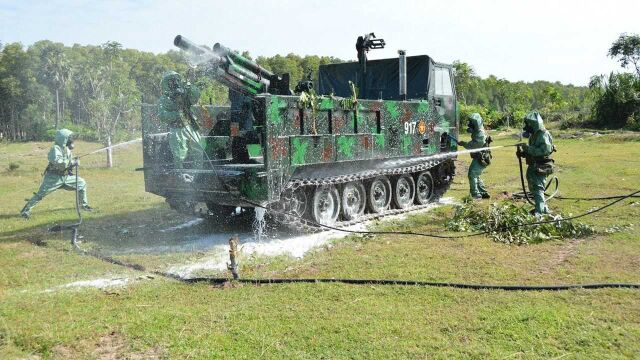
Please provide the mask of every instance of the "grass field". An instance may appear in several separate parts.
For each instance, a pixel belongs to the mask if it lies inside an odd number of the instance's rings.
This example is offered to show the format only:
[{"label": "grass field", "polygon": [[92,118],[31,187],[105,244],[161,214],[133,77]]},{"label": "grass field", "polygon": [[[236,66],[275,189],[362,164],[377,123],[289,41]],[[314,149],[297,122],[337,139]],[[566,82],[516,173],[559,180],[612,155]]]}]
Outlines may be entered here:
[{"label": "grass field", "polygon": [[[46,232],[51,224],[74,220],[73,192],[56,192],[34,209],[32,220],[25,221],[16,216],[27,197],[38,188],[50,143],[0,144],[0,358],[383,358],[637,358],[640,353],[640,291],[620,289],[535,292],[477,291],[443,288],[326,284],[297,284],[264,286],[234,285],[215,287],[203,284],[190,285],[113,265],[73,252],[65,234]],[[312,252],[299,261],[285,257],[241,259],[245,276],[377,278],[503,284],[558,284],[600,282],[640,282],[640,201],[634,198],[583,220],[600,231],[595,236],[514,247],[496,243],[485,237],[447,240],[398,236],[351,236]],[[139,242],[151,245],[165,240],[157,230],[185,222],[188,218],[172,212],[161,198],[145,193],[142,174],[133,170],[141,165],[141,149],[139,145],[116,151],[114,169],[103,169],[104,155],[86,157],[81,170],[89,185],[90,202],[98,210],[86,215],[82,229],[85,245],[98,249]],[[605,135],[562,139],[556,135],[561,193],[566,196],[589,196],[623,194],[640,189],[640,135],[614,133]],[[513,148],[494,151],[494,162],[483,177],[493,196],[519,190],[519,177]],[[379,228],[441,233],[445,219],[453,212],[452,206],[442,206],[432,211],[410,216],[403,220],[376,224]],[[197,252],[159,255],[121,255],[124,260],[137,262],[152,270],[208,256]],[[136,280],[128,286],[103,289],[60,287],[67,283],[102,278],[124,278]],[[467,194],[466,169],[470,159],[465,154],[458,163],[458,175],[448,195],[460,199]],[[550,208],[568,214],[585,212],[603,202],[575,201],[553,201]],[[78,154],[98,148],[97,144],[78,143]],[[507,135],[496,135],[498,145],[517,141]],[[11,162],[20,165],[15,171],[7,170]]]}]

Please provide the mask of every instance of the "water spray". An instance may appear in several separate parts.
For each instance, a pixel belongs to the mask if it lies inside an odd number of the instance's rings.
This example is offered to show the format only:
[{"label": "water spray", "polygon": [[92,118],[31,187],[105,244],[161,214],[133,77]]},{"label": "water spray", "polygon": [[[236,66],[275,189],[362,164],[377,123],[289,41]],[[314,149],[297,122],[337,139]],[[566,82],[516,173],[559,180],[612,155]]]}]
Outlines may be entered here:
[{"label": "water spray", "polygon": [[121,147],[129,145],[136,143],[142,142],[142,138],[137,138],[139,139],[136,139],[124,142],[114,145],[104,147],[93,151],[82,155],[75,158],[80,158],[100,152],[115,148]]},{"label": "water spray", "polygon": [[253,229],[255,237],[257,242],[261,242],[264,234],[266,230],[266,219],[265,221],[266,206],[262,207],[254,207],[254,220],[252,224]]}]

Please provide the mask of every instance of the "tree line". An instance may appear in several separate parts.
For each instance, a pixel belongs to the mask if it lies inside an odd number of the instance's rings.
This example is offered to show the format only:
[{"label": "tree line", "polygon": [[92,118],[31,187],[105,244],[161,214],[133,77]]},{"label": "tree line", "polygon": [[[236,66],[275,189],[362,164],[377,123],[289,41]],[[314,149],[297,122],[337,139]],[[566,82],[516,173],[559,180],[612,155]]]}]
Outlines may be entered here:
[{"label": "tree line", "polygon": [[[67,127],[80,133],[82,137],[89,140],[104,141],[108,138],[124,138],[140,132],[140,103],[156,103],[161,93],[160,82],[164,71],[172,70],[184,75],[189,73],[190,66],[181,52],[175,51],[159,54],[123,48],[121,44],[111,41],[98,46],[66,45],[44,40],[27,47],[19,43],[0,44],[0,139],[16,141],[51,139],[57,127]],[[266,68],[277,73],[290,73],[292,84],[311,74],[315,78],[320,64],[340,62],[340,59],[324,56],[301,56],[290,54],[285,56],[259,57],[255,60]],[[209,78],[195,77],[202,90],[201,102],[217,105],[228,104],[228,90]],[[251,58],[249,52],[243,52],[245,56]]]},{"label": "tree line", "polygon": [[559,82],[537,81],[527,83],[522,81],[514,82],[491,75],[484,79],[477,76],[472,66],[463,62],[457,61],[453,63],[455,75],[456,89],[461,111],[462,119],[468,114],[475,112],[480,113],[484,120],[486,125],[493,128],[501,126],[520,126],[524,115],[530,110],[538,110],[546,120],[567,122],[572,121],[583,121],[589,116],[590,100],[588,95],[589,89],[583,86],[565,85]]},{"label": "tree line", "polygon": [[[191,73],[189,64],[181,52],[174,50],[159,54],[124,48],[117,42],[111,41],[98,46],[69,45],[43,40],[26,47],[19,43],[0,44],[0,140],[22,141],[51,139],[56,128],[66,127],[80,133],[85,139],[99,141],[131,137],[140,131],[140,103],[156,103],[161,92],[160,81],[164,71],[173,70],[184,75]],[[490,126],[517,126],[526,112],[533,109],[540,111],[547,120],[560,121],[568,126],[584,124],[605,127],[640,127],[640,112],[638,108],[640,89],[640,41],[637,35],[623,35],[611,47],[609,55],[620,60],[622,67],[635,67],[635,72],[592,77],[589,87],[568,85],[549,81],[513,82],[492,75],[486,78],[479,77],[471,65],[460,61],[454,62],[456,87],[462,115],[472,112],[479,112]],[[276,73],[290,73],[292,86],[309,75],[317,82],[317,70],[320,65],[343,61],[337,58],[325,56],[287,54],[269,57],[259,56],[254,61]],[[196,76],[198,84],[203,90],[200,102],[217,105],[228,104],[227,89],[208,78]],[[252,58],[247,51],[244,56]]]},{"label": "tree line", "polygon": [[492,75],[484,79],[477,76],[472,66],[464,62],[453,62],[457,92],[462,118],[469,113],[479,112],[490,127],[521,125],[523,116],[530,110],[538,110],[546,121],[560,121],[562,127],[585,127],[640,130],[640,36],[633,34],[621,34],[619,38],[612,43],[607,55],[618,60],[623,68],[631,69],[631,72],[618,73],[614,72],[607,75],[595,75],[590,79],[589,86],[564,85],[558,82],[538,81],[529,83],[521,82],[512,82]]}]

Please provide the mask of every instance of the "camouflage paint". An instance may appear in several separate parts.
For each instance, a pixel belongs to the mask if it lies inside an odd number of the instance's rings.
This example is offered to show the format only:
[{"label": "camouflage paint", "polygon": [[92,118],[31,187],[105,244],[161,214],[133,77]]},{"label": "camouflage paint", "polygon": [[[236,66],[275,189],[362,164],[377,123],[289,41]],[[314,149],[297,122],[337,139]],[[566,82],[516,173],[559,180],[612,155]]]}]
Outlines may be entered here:
[{"label": "camouflage paint", "polygon": [[270,104],[267,110],[267,117],[270,122],[274,124],[281,124],[283,119],[280,110],[281,109],[286,106],[286,101],[282,100],[277,96],[270,96]]},{"label": "camouflage paint", "polygon": [[291,165],[300,165],[305,164],[305,160],[308,147],[309,147],[309,143],[298,138],[294,138],[292,141],[293,153],[291,159]]},{"label": "camouflage paint", "polygon": [[334,107],[334,103],[332,99],[328,97],[322,97],[320,101],[319,110],[332,110]]},{"label": "camouflage paint", "polygon": [[242,195],[246,198],[252,200],[257,200],[264,199],[267,194],[267,184],[259,179],[255,170],[251,170],[239,185],[239,190]]},{"label": "camouflage paint", "polygon": [[250,144],[246,146],[250,157],[258,157],[262,155],[262,148],[260,144]]},{"label": "camouflage paint", "polygon": [[[260,175],[247,179],[246,175],[234,181],[246,197],[261,202],[268,202],[279,198],[282,188],[296,172],[309,165],[326,163],[333,169],[341,169],[339,162],[412,156],[420,154],[436,154],[440,152],[440,135],[445,132],[456,136],[458,132],[456,119],[445,112],[444,116],[440,115],[434,103],[425,101],[359,100],[356,104],[350,99],[333,98],[324,96],[314,99],[317,103],[301,109],[298,96],[257,95],[254,103],[264,111],[257,111],[265,115],[256,119],[255,129],[263,132],[262,154],[264,159],[264,167],[257,170]],[[162,163],[162,147],[147,139],[144,144],[145,166]],[[155,116],[155,108],[143,109],[143,128],[145,133],[160,133],[164,129]],[[208,138],[209,155],[215,147],[221,155],[218,159],[230,157],[230,137]],[[149,191],[162,195],[164,181],[157,177],[152,179],[145,173],[145,183]],[[260,153],[256,144],[247,146],[252,157]],[[357,134],[354,130],[355,106],[357,106]],[[216,181],[208,181],[206,188],[216,187]],[[211,125],[204,115],[201,119],[207,128]],[[214,126],[217,118],[213,113],[209,113]],[[423,138],[429,138],[428,144],[423,144]],[[247,173],[250,169],[239,168]],[[303,121],[299,120],[302,111]],[[216,200],[209,197],[207,201]]]},{"label": "camouflage paint", "polygon": [[363,127],[366,115],[367,114],[363,114],[363,110],[365,110],[365,108],[362,104],[358,104],[358,110],[356,113],[356,120],[359,132],[362,132],[362,130],[366,130]]},{"label": "camouflage paint", "polygon": [[402,153],[405,155],[411,155],[412,151],[412,143],[413,143],[411,135],[406,134],[402,136]]},{"label": "camouflage paint", "polygon": [[420,101],[417,108],[417,112],[421,114],[426,113],[429,111],[430,107],[428,102],[426,101]]},{"label": "camouflage paint", "polygon": [[344,136],[339,136],[337,139],[338,153],[349,159],[353,158],[353,146],[355,145],[356,139],[352,137]]},{"label": "camouflage paint", "polygon": [[392,120],[396,120],[398,119],[400,115],[400,111],[398,109],[398,102],[396,101],[386,101],[384,102],[385,108],[386,110]]}]

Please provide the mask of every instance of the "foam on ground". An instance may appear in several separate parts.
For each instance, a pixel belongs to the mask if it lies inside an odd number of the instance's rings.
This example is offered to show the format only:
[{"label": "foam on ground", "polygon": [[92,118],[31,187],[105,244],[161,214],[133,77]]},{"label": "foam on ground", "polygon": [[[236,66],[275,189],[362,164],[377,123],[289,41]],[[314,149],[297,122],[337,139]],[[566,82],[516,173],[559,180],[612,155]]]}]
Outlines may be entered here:
[{"label": "foam on ground", "polygon": [[44,290],[43,292],[46,293],[56,292],[61,290],[79,288],[94,288],[103,290],[110,288],[123,287],[128,285],[137,280],[136,279],[128,278],[101,278],[97,279],[78,281],[69,283],[58,286]]},{"label": "foam on ground", "polygon": [[[273,238],[263,237],[261,241],[256,241],[252,233],[240,234],[240,252],[243,257],[254,255],[271,257],[275,256],[286,255],[296,258],[301,258],[311,250],[350,235],[352,233],[335,230],[292,236],[281,236]],[[228,254],[229,246],[225,244],[218,244],[208,250],[212,253],[207,260],[185,265],[180,265],[169,268],[166,272],[185,278],[192,277],[199,272],[205,271],[220,272],[227,270]],[[406,213],[385,217],[380,221],[399,221],[410,215],[426,212],[443,205],[456,203],[454,199],[447,197],[429,207]],[[366,230],[374,221],[368,221],[345,228],[356,231]],[[221,239],[220,234],[213,234],[205,236],[205,238],[212,238]],[[221,237],[228,240],[228,233]]]}]

